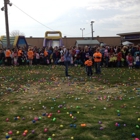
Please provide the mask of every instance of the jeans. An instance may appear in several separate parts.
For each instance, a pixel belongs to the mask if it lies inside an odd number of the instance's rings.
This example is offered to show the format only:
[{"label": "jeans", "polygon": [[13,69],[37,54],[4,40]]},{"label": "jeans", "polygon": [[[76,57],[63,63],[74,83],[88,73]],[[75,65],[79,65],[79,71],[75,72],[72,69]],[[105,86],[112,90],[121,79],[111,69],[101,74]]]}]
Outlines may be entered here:
[{"label": "jeans", "polygon": [[105,57],[105,66],[108,67],[109,61],[109,57]]},{"label": "jeans", "polygon": [[121,61],[117,61],[117,67],[121,67]]},{"label": "jeans", "polygon": [[18,60],[18,64],[21,65],[22,65],[21,55],[20,57],[19,55]]},{"label": "jeans", "polygon": [[70,63],[70,61],[64,61],[65,69],[65,75],[68,76],[68,66]]},{"label": "jeans", "polygon": [[98,74],[102,73],[101,72],[101,66],[100,68],[101,62],[94,62],[95,69],[95,73]]},{"label": "jeans", "polygon": [[92,74],[92,66],[87,66],[87,76],[91,76]]},{"label": "jeans", "polygon": [[54,58],[53,61],[56,66],[58,63],[59,58]]},{"label": "jeans", "polygon": [[56,66],[58,63],[59,58],[53,58],[53,62]]}]

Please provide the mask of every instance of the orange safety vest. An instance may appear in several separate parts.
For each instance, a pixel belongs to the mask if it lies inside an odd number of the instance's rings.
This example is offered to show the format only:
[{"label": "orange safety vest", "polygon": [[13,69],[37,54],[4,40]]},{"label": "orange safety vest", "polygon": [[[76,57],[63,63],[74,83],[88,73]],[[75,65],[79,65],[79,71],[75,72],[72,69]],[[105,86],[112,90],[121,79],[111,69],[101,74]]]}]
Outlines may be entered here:
[{"label": "orange safety vest", "polygon": [[33,55],[34,55],[33,51],[28,51],[27,56],[28,54],[28,59],[33,59]]},{"label": "orange safety vest", "polygon": [[19,50],[18,53],[18,57],[22,56],[22,50]]},{"label": "orange safety vest", "polygon": [[10,57],[11,53],[11,51],[10,50],[6,50],[5,55],[5,57]]},{"label": "orange safety vest", "polygon": [[94,60],[94,62],[101,62],[102,58],[102,54],[100,52],[96,52],[93,54]]},{"label": "orange safety vest", "polygon": [[86,60],[85,63],[85,65],[90,66],[92,66],[92,61],[90,60]]},{"label": "orange safety vest", "polygon": [[46,51],[44,51],[44,55],[45,57],[48,56],[48,52]]}]

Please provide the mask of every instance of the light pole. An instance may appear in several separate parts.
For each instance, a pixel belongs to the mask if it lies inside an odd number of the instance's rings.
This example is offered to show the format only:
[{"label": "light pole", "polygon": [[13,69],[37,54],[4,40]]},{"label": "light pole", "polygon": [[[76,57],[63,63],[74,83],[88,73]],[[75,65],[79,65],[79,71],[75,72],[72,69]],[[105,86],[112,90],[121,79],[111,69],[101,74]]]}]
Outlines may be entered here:
[{"label": "light pole", "polygon": [[4,0],[4,7],[1,8],[1,10],[5,12],[5,20],[6,32],[7,44],[7,48],[10,47],[10,43],[9,34],[9,29],[8,16],[8,9],[7,5],[8,3],[11,7],[12,5],[12,3],[10,3],[10,0]]},{"label": "light pole", "polygon": [[83,30],[84,32],[85,28],[80,28],[80,29],[82,32],[82,38],[83,36]]},{"label": "light pole", "polygon": [[94,33],[93,29],[93,25],[94,21],[91,21],[91,29],[92,39],[93,41],[93,31]]}]

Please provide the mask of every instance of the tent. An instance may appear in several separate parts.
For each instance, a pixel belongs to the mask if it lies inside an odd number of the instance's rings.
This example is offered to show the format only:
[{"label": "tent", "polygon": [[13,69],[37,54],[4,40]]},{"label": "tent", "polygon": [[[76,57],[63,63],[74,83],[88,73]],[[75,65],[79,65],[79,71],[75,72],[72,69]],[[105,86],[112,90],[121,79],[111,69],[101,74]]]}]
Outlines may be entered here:
[{"label": "tent", "polygon": [[133,43],[128,41],[126,41],[121,44],[125,46],[133,45]]}]

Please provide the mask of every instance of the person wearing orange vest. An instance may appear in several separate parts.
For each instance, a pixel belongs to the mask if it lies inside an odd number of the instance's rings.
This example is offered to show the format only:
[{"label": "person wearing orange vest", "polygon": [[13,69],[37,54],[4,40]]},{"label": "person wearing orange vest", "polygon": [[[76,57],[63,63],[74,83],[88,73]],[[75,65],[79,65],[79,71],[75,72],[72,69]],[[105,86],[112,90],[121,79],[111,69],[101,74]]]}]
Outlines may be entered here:
[{"label": "person wearing orange vest", "polygon": [[5,59],[6,65],[10,66],[11,64],[11,53],[10,49],[6,49],[5,54]]},{"label": "person wearing orange vest", "polygon": [[33,58],[34,54],[32,50],[33,49],[29,49],[27,53],[28,58],[29,62],[29,65],[32,65]]},{"label": "person wearing orange vest", "polygon": [[99,48],[97,48],[95,53],[93,55],[95,68],[95,72],[96,74],[100,74],[101,72],[101,67],[102,55],[99,50]]},{"label": "person wearing orange vest", "polygon": [[46,49],[44,49],[44,64],[48,64],[48,51],[47,53]]},{"label": "person wearing orange vest", "polygon": [[45,49],[44,51],[44,57],[47,57],[48,55],[48,53]]},{"label": "person wearing orange vest", "polygon": [[87,66],[87,76],[92,76],[93,72],[92,74],[92,67],[93,61],[92,63],[92,58],[93,57],[89,56],[89,59],[85,61],[85,65]]}]

